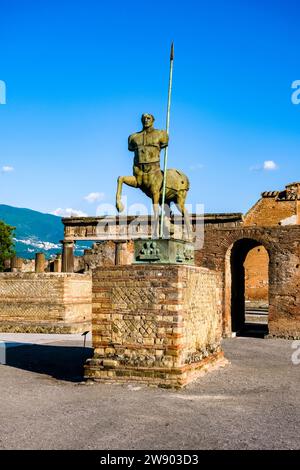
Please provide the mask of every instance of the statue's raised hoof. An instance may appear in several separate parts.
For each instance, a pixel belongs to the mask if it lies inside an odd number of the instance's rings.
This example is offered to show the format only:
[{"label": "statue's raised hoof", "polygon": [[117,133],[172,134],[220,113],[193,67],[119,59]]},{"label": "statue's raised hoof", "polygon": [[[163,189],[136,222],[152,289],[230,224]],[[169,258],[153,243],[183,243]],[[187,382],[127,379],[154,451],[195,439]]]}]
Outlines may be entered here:
[{"label": "statue's raised hoof", "polygon": [[118,202],[117,200],[116,205],[116,207],[118,211],[119,212],[123,212],[124,208],[124,204],[123,206],[122,202]]}]

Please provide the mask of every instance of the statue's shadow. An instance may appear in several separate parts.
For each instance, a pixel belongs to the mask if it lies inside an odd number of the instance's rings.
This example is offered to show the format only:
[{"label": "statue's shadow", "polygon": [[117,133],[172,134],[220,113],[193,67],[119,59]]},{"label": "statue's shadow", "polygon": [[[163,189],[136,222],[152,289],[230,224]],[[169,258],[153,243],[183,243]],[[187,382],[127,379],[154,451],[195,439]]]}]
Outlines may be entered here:
[{"label": "statue's shadow", "polygon": [[19,343],[16,347],[9,347],[6,351],[5,364],[8,366],[50,376],[56,379],[61,380],[75,382],[79,382],[83,381],[84,365],[87,359],[93,356],[93,349],[90,347],[83,347],[70,345],[48,345]]}]

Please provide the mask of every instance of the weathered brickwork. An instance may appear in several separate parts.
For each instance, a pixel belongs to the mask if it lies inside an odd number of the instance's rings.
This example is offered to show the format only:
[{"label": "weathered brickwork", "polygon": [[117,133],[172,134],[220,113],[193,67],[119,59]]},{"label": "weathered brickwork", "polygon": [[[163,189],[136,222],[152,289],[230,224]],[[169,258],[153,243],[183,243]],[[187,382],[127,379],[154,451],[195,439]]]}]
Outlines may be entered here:
[{"label": "weathered brickwork", "polygon": [[131,264],[133,260],[134,248],[134,244],[132,240],[122,242],[109,240],[108,241],[97,243],[95,243],[91,249],[86,250],[82,259],[85,271],[91,270],[101,266],[126,265]]},{"label": "weathered brickwork", "polygon": [[[270,335],[288,338],[300,338],[300,226],[282,227],[278,226],[265,228],[252,227],[225,229],[207,229],[205,233],[205,241],[203,249],[196,253],[196,262],[198,266],[203,266],[222,273],[223,293],[223,335],[231,335],[232,329],[232,313],[234,296],[239,300],[237,294],[241,291],[244,280],[244,273],[241,268],[249,251],[257,246],[263,245],[269,253],[269,329]],[[236,280],[239,284],[233,285],[234,269],[237,273]],[[236,304],[241,313],[244,306]],[[239,299],[244,301],[243,294]]]},{"label": "weathered brickwork", "polygon": [[211,271],[203,270],[200,276],[198,271],[192,271],[188,272],[188,280],[186,288],[184,291],[184,303],[186,312],[185,323],[185,347],[185,363],[190,363],[201,360],[219,348],[219,342],[222,334],[221,325],[222,312],[221,309],[221,302],[222,294],[220,277],[216,283],[216,277]]},{"label": "weathered brickwork", "polygon": [[296,225],[300,223],[300,183],[293,183],[286,186],[285,190],[281,191],[266,191],[262,193],[262,196],[254,206],[245,214],[243,225],[246,226],[254,226],[268,227],[276,225]]},{"label": "weathered brickwork", "polygon": [[93,336],[94,358],[88,361],[85,372],[86,377],[97,381],[138,381],[165,386],[181,387],[197,376],[200,370],[205,370],[210,364],[224,361],[220,345],[221,337],[221,282],[218,274],[202,268],[182,266],[165,266],[133,265],[100,268],[93,271]]},{"label": "weathered brickwork", "polygon": [[[291,226],[300,224],[300,183],[293,183],[286,186],[283,191],[266,191],[262,193],[262,197],[259,200],[248,212],[244,218],[243,226],[252,226],[269,227],[281,225],[282,226]],[[245,295],[246,300],[256,303],[267,303],[268,299],[268,264],[267,255],[265,251],[258,252],[256,247],[247,257],[245,264],[245,280],[246,284]]]},{"label": "weathered brickwork", "polygon": [[279,225],[283,221],[287,219],[291,218],[296,215],[296,201],[276,201],[275,197],[262,197],[250,211],[246,214],[244,222],[244,226],[250,226],[254,225],[259,226],[268,226]]},{"label": "weathered brickwork", "polygon": [[59,273],[0,273],[0,331],[5,332],[57,333],[73,333],[82,332],[91,327],[91,276],[87,274],[83,275]]}]

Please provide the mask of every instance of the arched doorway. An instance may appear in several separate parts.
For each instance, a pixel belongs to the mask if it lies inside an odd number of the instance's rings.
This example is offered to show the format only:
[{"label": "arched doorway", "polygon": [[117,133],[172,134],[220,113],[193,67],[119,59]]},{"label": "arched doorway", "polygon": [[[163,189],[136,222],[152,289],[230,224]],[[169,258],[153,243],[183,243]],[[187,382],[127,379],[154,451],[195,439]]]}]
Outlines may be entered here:
[{"label": "arched doorway", "polygon": [[246,256],[244,264],[245,274],[245,323],[258,329],[260,325],[262,329],[267,329],[268,323],[269,297],[269,255],[263,244],[250,250]]},{"label": "arched doorway", "polygon": [[241,336],[253,336],[264,337],[268,332],[267,318],[268,310],[268,301],[269,295],[268,291],[269,281],[269,256],[267,251],[263,245],[259,241],[252,239],[245,238],[236,241],[229,249],[226,256],[226,260],[225,277],[226,281],[225,292],[225,311],[224,328],[225,332]]}]

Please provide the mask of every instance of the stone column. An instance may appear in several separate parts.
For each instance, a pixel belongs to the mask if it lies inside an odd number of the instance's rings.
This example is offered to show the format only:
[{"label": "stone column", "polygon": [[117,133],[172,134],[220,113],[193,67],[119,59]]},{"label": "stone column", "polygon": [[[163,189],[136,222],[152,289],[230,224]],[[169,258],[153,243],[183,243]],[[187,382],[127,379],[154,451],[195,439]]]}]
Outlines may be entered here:
[{"label": "stone column", "polygon": [[61,272],[62,270],[62,259],[60,254],[58,254],[56,258],[53,262],[53,272]]},{"label": "stone column", "polygon": [[22,258],[16,257],[18,256],[13,256],[11,259],[11,272],[21,272],[22,266]]},{"label": "stone column", "polygon": [[69,241],[63,240],[62,242],[63,246],[62,259],[62,272],[74,272],[74,241]]},{"label": "stone column", "polygon": [[134,245],[132,241],[127,241],[121,240],[123,241],[115,241],[115,265],[127,265],[131,264],[134,260]]},{"label": "stone column", "polygon": [[117,266],[122,264],[122,257],[123,243],[121,242],[116,241],[115,244],[115,265],[117,265]]},{"label": "stone column", "polygon": [[45,270],[45,254],[41,252],[37,253],[36,252],[35,259],[35,272],[38,273],[43,273]]}]

